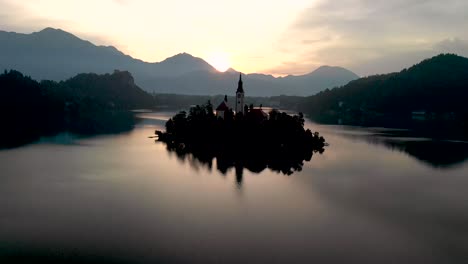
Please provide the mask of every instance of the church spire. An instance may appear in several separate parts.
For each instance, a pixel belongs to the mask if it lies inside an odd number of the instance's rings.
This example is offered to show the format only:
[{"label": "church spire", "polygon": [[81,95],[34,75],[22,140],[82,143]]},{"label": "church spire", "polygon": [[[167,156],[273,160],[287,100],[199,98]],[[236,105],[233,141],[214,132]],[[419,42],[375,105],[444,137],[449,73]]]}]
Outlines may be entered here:
[{"label": "church spire", "polygon": [[240,112],[244,114],[244,98],[245,94],[244,93],[242,77],[242,73],[240,73],[239,76],[238,87],[236,93],[236,103],[235,108],[236,114]]},{"label": "church spire", "polygon": [[242,75],[240,72],[238,86],[236,93],[244,93],[243,86]]}]

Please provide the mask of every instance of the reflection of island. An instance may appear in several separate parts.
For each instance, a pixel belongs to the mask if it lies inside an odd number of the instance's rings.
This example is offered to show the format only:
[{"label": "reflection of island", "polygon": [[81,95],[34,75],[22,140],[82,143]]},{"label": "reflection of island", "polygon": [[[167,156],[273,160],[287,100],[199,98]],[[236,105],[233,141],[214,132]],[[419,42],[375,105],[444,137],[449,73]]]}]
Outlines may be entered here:
[{"label": "reflection of island", "polygon": [[168,151],[176,154],[179,159],[193,163],[201,164],[211,170],[215,157],[216,159],[216,169],[224,175],[233,167],[236,173],[236,180],[239,185],[242,184],[244,168],[255,173],[259,173],[268,168],[273,171],[287,175],[290,175],[297,171],[301,171],[305,161],[310,161],[314,152],[323,153],[324,148],[315,149],[310,146],[306,147],[293,148],[289,147],[254,147],[256,144],[251,145],[250,147],[245,144],[226,144],[228,145],[210,144],[203,145],[197,144],[188,146],[182,143],[166,141]]}]

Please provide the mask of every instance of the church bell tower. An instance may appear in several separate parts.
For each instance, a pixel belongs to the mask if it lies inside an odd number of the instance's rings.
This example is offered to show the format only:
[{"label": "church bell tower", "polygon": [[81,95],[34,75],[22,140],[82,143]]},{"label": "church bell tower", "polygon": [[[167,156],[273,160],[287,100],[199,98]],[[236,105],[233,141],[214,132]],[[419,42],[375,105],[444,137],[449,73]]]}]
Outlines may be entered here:
[{"label": "church bell tower", "polygon": [[236,99],[235,112],[237,113],[242,112],[244,115],[244,91],[243,86],[242,75],[240,72],[240,74],[237,91],[236,92]]}]

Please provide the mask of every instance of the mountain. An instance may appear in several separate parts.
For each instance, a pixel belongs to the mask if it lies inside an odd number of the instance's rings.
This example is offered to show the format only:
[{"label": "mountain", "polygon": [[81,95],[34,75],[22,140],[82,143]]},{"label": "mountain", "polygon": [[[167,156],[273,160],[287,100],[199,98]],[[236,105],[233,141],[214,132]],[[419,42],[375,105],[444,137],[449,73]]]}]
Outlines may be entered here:
[{"label": "mountain", "polygon": [[[289,85],[292,89],[297,89],[301,93],[296,95],[310,95],[319,92],[324,89],[339,86],[346,84],[350,81],[360,77],[348,70],[341,67],[322,66],[314,71],[305,75],[299,76],[287,76],[279,80],[283,86]],[[311,93],[311,88],[307,86],[314,83],[314,87],[318,87]]]},{"label": "mountain", "polygon": [[[131,72],[139,86],[148,91],[162,93],[190,94],[196,95],[232,94],[237,82],[238,74],[235,70],[231,69],[224,73],[220,73],[204,60],[186,53],[182,53],[166,59],[162,62],[150,63],[139,60],[125,54],[111,46],[97,46],[60,29],[47,28],[41,31],[28,34],[0,31],[0,69],[13,69],[18,70],[36,79],[64,80],[81,73],[90,73],[102,74],[112,72],[116,69]],[[250,74],[245,77],[246,83],[246,91],[249,96],[299,95],[311,95],[327,88],[345,84],[352,80],[357,79],[357,75],[343,68],[323,66],[311,73],[300,76],[290,76],[276,78],[270,75],[258,74]]]},{"label": "mountain", "polygon": [[59,29],[47,28],[41,31],[30,34],[23,34],[0,31],[0,52],[1,56],[0,67],[5,68],[13,68],[30,75],[34,78],[41,79],[63,80],[81,73],[93,72],[98,74],[109,73],[116,69],[126,70],[134,73],[136,79],[158,76],[175,76],[196,70],[215,71],[212,66],[200,59],[184,53],[167,59],[159,63],[147,63],[133,58],[119,51],[113,46],[97,46],[87,41],[82,40],[75,36]]},{"label": "mountain", "polygon": [[[360,77],[348,70],[338,67],[324,66],[308,74],[296,76],[278,77],[262,74],[248,74],[243,76],[247,96],[273,96],[286,95],[305,96],[315,94],[325,89],[342,85]],[[230,95],[234,93],[240,73],[231,69],[223,73],[198,71],[189,73],[176,77],[157,77],[151,81],[159,85],[152,90],[159,93],[177,93],[191,95],[207,95],[226,94]],[[173,87],[177,87],[175,92]],[[193,88],[196,83],[196,89]]]},{"label": "mountain", "polygon": [[468,127],[468,110],[466,106],[466,98],[468,98],[468,59],[452,54],[442,54],[423,61],[409,68],[397,73],[371,76],[353,81],[344,86],[321,92],[316,95],[306,98],[302,104],[301,109],[317,121],[334,122],[341,120],[342,123],[356,125],[402,126],[418,119],[434,122],[445,121]]}]

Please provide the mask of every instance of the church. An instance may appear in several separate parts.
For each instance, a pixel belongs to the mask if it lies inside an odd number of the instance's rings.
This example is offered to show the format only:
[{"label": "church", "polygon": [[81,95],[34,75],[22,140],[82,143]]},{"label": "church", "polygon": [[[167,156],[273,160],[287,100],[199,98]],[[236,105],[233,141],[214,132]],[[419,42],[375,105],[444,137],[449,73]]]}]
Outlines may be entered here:
[{"label": "church", "polygon": [[[246,106],[244,102],[245,94],[243,87],[242,74],[240,73],[239,77],[238,86],[236,92],[235,110],[235,114],[239,113],[246,114],[245,111],[247,107]],[[216,116],[224,119],[226,114],[227,113],[233,109],[229,107],[227,95],[226,95],[223,102],[216,108]]]},{"label": "church", "polygon": [[[268,114],[263,111],[261,104],[259,108],[253,107],[252,103],[249,108],[243,99],[245,99],[245,95],[242,78],[242,74],[240,74],[235,99],[234,116],[240,113],[245,117],[249,117],[250,119],[254,119],[260,122],[268,118]],[[233,116],[233,109],[229,106],[228,99],[227,95],[225,95],[224,100],[216,109],[216,117],[224,119],[229,115]]]}]

